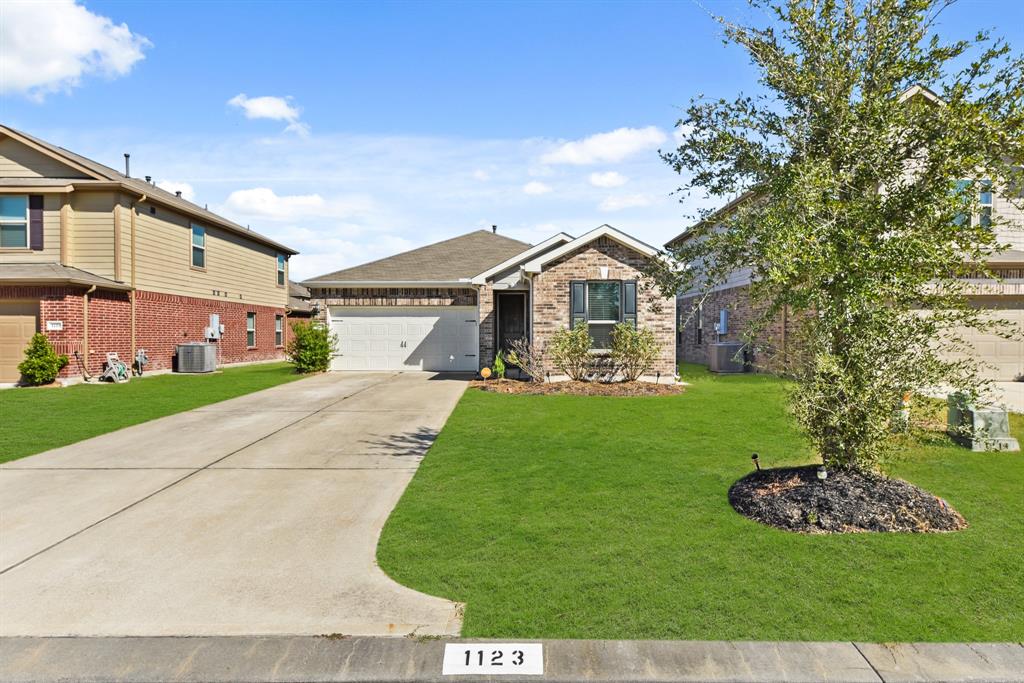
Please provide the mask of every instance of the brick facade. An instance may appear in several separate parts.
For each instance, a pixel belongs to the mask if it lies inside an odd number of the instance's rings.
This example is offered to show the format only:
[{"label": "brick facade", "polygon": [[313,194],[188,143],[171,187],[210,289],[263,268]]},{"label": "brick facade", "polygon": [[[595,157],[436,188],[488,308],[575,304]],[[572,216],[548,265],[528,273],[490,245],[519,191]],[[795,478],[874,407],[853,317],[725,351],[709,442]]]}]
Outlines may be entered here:
[{"label": "brick facade", "polygon": [[544,349],[556,331],[570,327],[570,283],[575,280],[602,280],[600,267],[608,267],[607,280],[638,280],[637,304],[638,328],[651,329],[661,347],[661,353],[648,372],[671,376],[675,374],[675,299],[662,297],[656,288],[643,286],[644,270],[648,264],[647,257],[604,236],[545,266],[543,271],[533,277],[532,296],[533,344]]},{"label": "brick facade", "polygon": [[[203,341],[210,314],[218,314],[226,331],[219,342],[218,364],[280,359],[284,357],[284,348],[275,344],[275,315],[285,316],[284,308],[139,291],[136,295],[136,348],[146,349],[149,360],[146,371],[172,369],[176,344]],[[83,337],[85,328],[84,303],[85,289],[81,287],[0,287],[0,300],[39,300],[39,330],[45,333],[58,352],[69,356],[71,362],[61,373],[62,378],[81,375],[74,353],[84,354],[88,350],[86,363],[89,374],[102,372],[106,352],[117,352],[122,360],[129,363],[133,360],[131,346],[131,300],[128,292],[97,290],[88,295],[88,345]],[[248,312],[256,312],[256,347],[248,348],[246,336],[246,316]],[[63,322],[63,331],[46,331],[47,320]]]},{"label": "brick facade", "polygon": [[[720,336],[722,342],[744,342],[744,333],[762,310],[752,302],[748,285],[713,291],[704,298],[701,312],[694,310],[699,300],[699,296],[681,297],[678,306],[678,352],[680,361],[708,365],[708,346],[720,339],[715,332],[715,325],[720,319],[720,310],[728,310],[727,333]],[[783,373],[795,358],[797,328],[797,318],[791,314],[785,313],[779,315],[758,335],[748,353],[753,369],[757,371]],[[702,317],[702,333],[698,336],[698,324]]]}]

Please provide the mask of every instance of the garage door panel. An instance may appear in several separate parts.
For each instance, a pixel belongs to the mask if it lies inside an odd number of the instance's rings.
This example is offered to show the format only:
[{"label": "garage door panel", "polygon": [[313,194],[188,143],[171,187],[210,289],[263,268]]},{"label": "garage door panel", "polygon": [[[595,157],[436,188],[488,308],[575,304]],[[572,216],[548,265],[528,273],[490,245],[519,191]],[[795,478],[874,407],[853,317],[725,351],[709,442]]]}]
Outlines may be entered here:
[{"label": "garage door panel", "polygon": [[[1006,339],[995,334],[980,332],[973,329],[963,329],[959,334],[969,347],[969,352],[947,353],[947,359],[975,358],[987,364],[982,373],[985,378],[1000,381],[1009,381],[1024,376],[1024,341],[1017,339]],[[971,303],[978,308],[994,308],[990,317],[1005,320],[1015,325],[1018,330],[1024,329],[1024,300],[1009,298],[1004,300],[977,300]]]},{"label": "garage door panel", "polygon": [[456,309],[435,307],[331,307],[332,329],[339,335],[339,354],[331,365],[334,370],[450,371],[475,371],[477,367],[477,355],[478,340],[475,308],[461,307]]}]

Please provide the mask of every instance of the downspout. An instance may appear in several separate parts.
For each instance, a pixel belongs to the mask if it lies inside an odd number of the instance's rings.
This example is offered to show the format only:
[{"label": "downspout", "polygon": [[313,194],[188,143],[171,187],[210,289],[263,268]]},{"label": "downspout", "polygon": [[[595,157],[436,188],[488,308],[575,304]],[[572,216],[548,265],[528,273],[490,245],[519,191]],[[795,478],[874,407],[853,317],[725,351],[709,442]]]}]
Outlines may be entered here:
[{"label": "downspout", "polygon": [[142,194],[141,197],[133,201],[131,205],[130,226],[130,256],[131,260],[130,271],[130,283],[131,287],[130,296],[130,316],[131,320],[130,325],[131,357],[129,364],[133,366],[137,354],[136,341],[136,226],[137,208],[138,204],[146,201],[148,194]]}]

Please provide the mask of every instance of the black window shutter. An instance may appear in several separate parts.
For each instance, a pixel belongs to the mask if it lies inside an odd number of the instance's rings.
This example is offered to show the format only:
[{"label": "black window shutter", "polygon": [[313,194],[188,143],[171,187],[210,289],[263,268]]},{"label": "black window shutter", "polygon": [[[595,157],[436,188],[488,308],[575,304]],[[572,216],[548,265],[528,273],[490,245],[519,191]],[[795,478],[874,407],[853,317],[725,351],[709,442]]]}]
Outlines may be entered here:
[{"label": "black window shutter", "polygon": [[637,323],[637,283],[634,281],[625,281],[622,286],[622,300],[623,322],[630,324],[636,329]]},{"label": "black window shutter", "polygon": [[585,285],[585,281],[572,281],[570,284],[570,328],[574,328],[578,322],[586,322],[586,306]]},{"label": "black window shutter", "polygon": [[29,209],[29,247],[33,250],[43,250],[44,246],[43,221],[43,195],[30,195],[28,199]]}]

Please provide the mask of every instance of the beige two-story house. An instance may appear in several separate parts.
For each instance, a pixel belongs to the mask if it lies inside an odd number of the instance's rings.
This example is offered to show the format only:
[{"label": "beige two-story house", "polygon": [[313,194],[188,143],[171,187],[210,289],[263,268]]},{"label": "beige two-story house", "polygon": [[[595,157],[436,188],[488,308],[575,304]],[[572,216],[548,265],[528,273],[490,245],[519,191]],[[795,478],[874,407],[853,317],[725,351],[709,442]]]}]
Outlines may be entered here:
[{"label": "beige two-story house", "polygon": [[296,251],[141,179],[120,172],[15,129],[0,124],[0,384],[19,381],[18,365],[31,334],[42,331],[71,360],[62,377],[100,373],[108,352],[114,352],[130,364],[143,348],[150,359],[147,370],[172,368],[177,344],[208,341],[217,344],[220,364],[283,358],[289,301],[288,260]]}]

